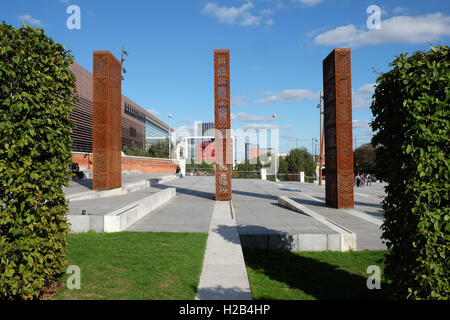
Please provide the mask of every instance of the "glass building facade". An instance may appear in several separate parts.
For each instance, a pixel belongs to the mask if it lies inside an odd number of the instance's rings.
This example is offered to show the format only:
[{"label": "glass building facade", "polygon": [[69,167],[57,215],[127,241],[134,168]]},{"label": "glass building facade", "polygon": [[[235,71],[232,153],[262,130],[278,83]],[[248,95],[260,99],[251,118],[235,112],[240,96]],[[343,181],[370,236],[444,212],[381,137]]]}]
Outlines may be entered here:
[{"label": "glass building facade", "polygon": [[148,149],[152,143],[165,139],[169,136],[169,132],[168,129],[163,127],[156,122],[152,119],[148,117],[146,117],[145,122],[145,130],[146,148]]}]

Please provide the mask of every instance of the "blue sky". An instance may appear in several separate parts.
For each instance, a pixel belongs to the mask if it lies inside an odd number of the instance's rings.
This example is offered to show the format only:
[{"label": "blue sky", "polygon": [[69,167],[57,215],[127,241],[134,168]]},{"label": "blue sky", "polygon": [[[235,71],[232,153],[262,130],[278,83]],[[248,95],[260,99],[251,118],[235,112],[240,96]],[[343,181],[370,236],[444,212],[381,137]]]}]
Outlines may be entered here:
[{"label": "blue sky", "polygon": [[[389,62],[400,53],[427,49],[430,43],[448,45],[450,37],[450,0],[411,1],[317,0],[255,0],[251,1],[229,0],[170,0],[158,1],[48,0],[34,1],[3,1],[0,11],[0,20],[18,27],[24,22],[44,29],[47,34],[71,50],[77,62],[92,72],[92,50],[109,50],[119,59],[123,43],[129,53],[125,66],[127,73],[121,91],[128,97],[166,122],[168,113],[174,114],[171,125],[175,127],[192,126],[194,121],[212,122],[214,117],[213,88],[213,49],[231,49],[232,128],[269,128],[273,125],[272,114],[277,113],[277,124],[280,130],[280,148],[283,153],[297,146],[304,146],[311,150],[311,138],[319,139],[319,92],[322,88],[322,61],[334,47],[350,47],[352,51],[352,73],[354,136],[358,145],[370,141],[371,133],[368,123],[372,118],[370,100],[377,74],[373,71],[387,71]],[[73,3],[81,8],[81,30],[70,30],[66,27],[67,7]],[[368,18],[367,9],[369,5],[378,5],[381,9],[381,29],[371,30],[365,25]]]}]

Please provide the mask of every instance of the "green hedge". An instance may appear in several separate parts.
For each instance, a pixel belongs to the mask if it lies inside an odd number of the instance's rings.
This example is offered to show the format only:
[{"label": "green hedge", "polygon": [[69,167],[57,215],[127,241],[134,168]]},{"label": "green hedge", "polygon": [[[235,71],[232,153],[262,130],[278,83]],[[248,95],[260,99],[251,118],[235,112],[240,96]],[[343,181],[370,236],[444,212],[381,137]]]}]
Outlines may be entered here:
[{"label": "green hedge", "polygon": [[73,59],[63,46],[56,43],[45,35],[42,29],[36,29],[25,25],[20,29],[13,28],[4,22],[0,26],[0,204],[0,299],[30,299],[39,297],[41,289],[52,282],[63,270],[65,263],[66,234],[68,233],[67,212],[67,204],[62,188],[68,184],[71,174],[68,168],[72,160],[70,151],[72,123],[69,117],[75,97],[75,77],[69,69]]},{"label": "green hedge", "polygon": [[376,150],[376,177],[388,183],[386,190],[387,195],[383,202],[385,221],[382,226],[383,238],[387,240],[389,252],[386,258],[385,274],[392,283],[393,295],[403,299],[450,299],[449,274],[450,258],[449,254],[450,242],[449,174],[450,98],[450,61],[449,48],[445,46],[437,48],[432,47],[429,51],[417,52],[408,57],[404,54],[400,55],[390,64],[393,68],[378,78],[371,110],[375,118],[372,124],[373,130],[378,130],[371,143]]}]

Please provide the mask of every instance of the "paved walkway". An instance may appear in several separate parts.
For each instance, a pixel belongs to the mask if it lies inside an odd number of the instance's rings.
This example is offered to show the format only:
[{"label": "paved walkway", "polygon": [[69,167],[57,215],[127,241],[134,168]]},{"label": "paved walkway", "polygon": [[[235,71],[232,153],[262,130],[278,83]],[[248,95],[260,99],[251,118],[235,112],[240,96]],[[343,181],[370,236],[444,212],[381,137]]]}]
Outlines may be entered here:
[{"label": "paved walkway", "polygon": [[153,188],[160,188],[175,187],[177,194],[175,198],[168,203],[157,209],[149,215],[127,229],[127,231],[156,232],[198,232],[207,233],[209,230],[210,222],[214,207],[214,193],[213,186],[214,178],[208,177],[186,177],[184,178],[175,180],[157,185]]},{"label": "paved walkway", "polygon": [[[357,234],[357,250],[370,250],[387,249],[381,240],[381,231],[378,225],[344,211],[326,207],[324,203],[324,186],[320,187],[313,184],[294,182],[280,182],[276,183],[253,179],[233,179],[233,206],[235,210],[237,229],[241,237],[265,234],[269,235],[311,234],[335,233],[336,232],[311,217],[294,212],[278,205],[277,196],[284,195],[317,212]],[[177,191],[177,196],[167,204],[156,210],[150,215],[128,228],[129,231],[178,232],[208,232],[214,207],[214,177],[188,177],[183,178],[157,185],[158,188],[175,187]],[[375,218],[381,220],[382,211],[380,203],[383,191],[380,186],[355,190],[363,195],[355,195],[356,201],[355,212],[360,211],[371,215]]]},{"label": "paved walkway", "polygon": [[69,201],[69,215],[82,215],[82,210],[86,210],[86,214],[93,215],[105,215],[112,212],[124,207],[130,204],[143,199],[160,190],[156,188],[152,187],[148,187],[141,190],[118,196],[114,196],[105,198],[91,199],[75,201]]},{"label": "paved walkway", "polygon": [[231,205],[230,201],[215,201],[214,209],[211,221],[202,271],[196,297],[196,300],[251,300],[252,298],[250,287],[247,276],[246,268],[235,220],[232,214]]},{"label": "paved walkway", "polygon": [[[122,175],[122,185],[141,181],[146,180],[159,179],[166,176],[174,174],[166,173],[143,173],[139,174],[130,174]],[[67,195],[71,195],[84,192],[91,191],[92,189],[92,179],[83,179],[85,180],[69,181],[69,188],[63,188],[64,193]]]}]

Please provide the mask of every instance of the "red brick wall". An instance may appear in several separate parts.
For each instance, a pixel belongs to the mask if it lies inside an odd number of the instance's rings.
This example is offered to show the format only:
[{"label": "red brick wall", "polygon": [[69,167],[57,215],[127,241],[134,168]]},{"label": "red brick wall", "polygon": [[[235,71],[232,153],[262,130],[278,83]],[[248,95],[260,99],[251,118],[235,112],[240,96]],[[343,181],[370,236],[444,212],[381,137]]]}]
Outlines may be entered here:
[{"label": "red brick wall", "polygon": [[[152,158],[148,159],[144,159],[140,157],[134,157],[122,156],[121,161],[121,166],[122,170],[138,170],[144,173],[175,173],[178,163],[170,160],[154,159]],[[94,166],[93,155],[89,153],[72,153],[73,161],[78,163],[80,167],[84,167],[91,170]]]}]

